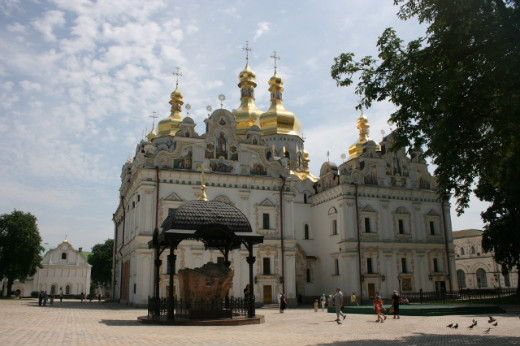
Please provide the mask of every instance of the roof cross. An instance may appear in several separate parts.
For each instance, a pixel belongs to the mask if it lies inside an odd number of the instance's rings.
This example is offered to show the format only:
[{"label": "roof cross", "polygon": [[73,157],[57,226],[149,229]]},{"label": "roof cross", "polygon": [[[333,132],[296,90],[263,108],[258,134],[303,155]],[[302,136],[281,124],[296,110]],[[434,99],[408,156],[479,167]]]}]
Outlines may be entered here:
[{"label": "roof cross", "polygon": [[269,56],[274,59],[274,68],[276,74],[277,71],[277,60],[280,60],[280,57],[276,55],[278,54],[277,53],[275,49],[273,56]]},{"label": "roof cross", "polygon": [[182,77],[182,73],[180,73],[180,68],[178,67],[176,67],[177,72],[172,72],[172,74],[176,76],[176,87],[178,87],[179,76],[180,77]]},{"label": "roof cross", "polygon": [[243,46],[242,50],[246,51],[246,61],[248,61],[249,52],[250,52],[253,50],[250,48],[249,47],[248,41],[246,41],[246,45],[245,49]]}]

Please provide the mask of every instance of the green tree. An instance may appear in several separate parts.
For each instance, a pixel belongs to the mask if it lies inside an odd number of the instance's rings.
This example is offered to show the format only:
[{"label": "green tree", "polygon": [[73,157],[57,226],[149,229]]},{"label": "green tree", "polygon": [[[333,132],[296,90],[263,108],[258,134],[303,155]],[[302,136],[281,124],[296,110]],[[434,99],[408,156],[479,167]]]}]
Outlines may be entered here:
[{"label": "green tree", "polygon": [[96,244],[92,249],[92,251],[88,258],[88,263],[92,265],[91,278],[93,282],[100,286],[110,287],[111,280],[112,274],[112,270],[113,250],[114,242],[112,239],[108,239],[102,244]]},{"label": "green tree", "polygon": [[7,293],[10,297],[13,283],[15,279],[22,280],[35,274],[38,267],[41,267],[41,262],[42,258],[40,254],[44,249],[40,245],[42,241],[38,230],[36,217],[29,213],[25,213],[21,211],[14,210],[11,214],[4,214],[0,216],[0,278],[7,278]]},{"label": "green tree", "polygon": [[435,171],[442,197],[446,199],[452,193],[457,200],[457,211],[460,215],[468,205],[471,193],[476,184],[475,195],[492,204],[482,215],[485,225],[483,243],[485,251],[493,250],[498,263],[508,270],[520,264],[520,238],[519,219],[520,192],[518,184],[520,155],[520,0],[394,0],[395,5],[400,5],[398,16],[404,20],[414,17],[427,27],[425,35],[405,44],[391,28],[386,29],[378,40],[379,59],[368,56],[355,62],[353,53],[344,53],[335,58],[331,73],[338,86],[350,86],[355,75],[360,77],[355,92],[363,97],[357,108],[368,107],[375,101],[389,100],[398,107],[388,120],[398,126],[394,133],[398,147],[407,147],[411,150],[425,149],[425,153],[437,167]]}]

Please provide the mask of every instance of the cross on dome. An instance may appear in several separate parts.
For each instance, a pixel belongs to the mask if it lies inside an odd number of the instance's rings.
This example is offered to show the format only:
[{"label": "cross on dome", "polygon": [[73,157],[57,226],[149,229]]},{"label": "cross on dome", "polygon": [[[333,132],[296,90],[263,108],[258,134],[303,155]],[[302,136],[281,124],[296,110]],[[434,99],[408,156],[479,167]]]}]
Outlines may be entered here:
[{"label": "cross on dome", "polygon": [[250,48],[249,47],[248,41],[246,41],[246,47],[243,47],[242,50],[246,51],[246,61],[248,61],[249,52],[250,52],[253,50]]},{"label": "cross on dome", "polygon": [[274,68],[276,74],[277,71],[277,60],[280,60],[280,58],[281,57],[277,56],[277,53],[275,49],[274,54],[274,55],[269,57],[273,58],[274,62]]},{"label": "cross on dome", "polygon": [[180,68],[178,67],[176,67],[177,72],[172,72],[172,74],[176,76],[176,87],[178,87],[179,76],[180,77],[182,77],[182,73],[180,73]]}]

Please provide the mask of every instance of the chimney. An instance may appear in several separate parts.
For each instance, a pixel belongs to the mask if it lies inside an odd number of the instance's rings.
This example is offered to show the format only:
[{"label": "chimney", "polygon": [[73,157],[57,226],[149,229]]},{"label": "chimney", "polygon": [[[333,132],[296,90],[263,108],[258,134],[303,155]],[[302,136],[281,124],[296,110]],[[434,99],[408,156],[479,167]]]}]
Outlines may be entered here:
[{"label": "chimney", "polygon": [[78,251],[81,253],[82,251],[82,247],[79,247]]}]

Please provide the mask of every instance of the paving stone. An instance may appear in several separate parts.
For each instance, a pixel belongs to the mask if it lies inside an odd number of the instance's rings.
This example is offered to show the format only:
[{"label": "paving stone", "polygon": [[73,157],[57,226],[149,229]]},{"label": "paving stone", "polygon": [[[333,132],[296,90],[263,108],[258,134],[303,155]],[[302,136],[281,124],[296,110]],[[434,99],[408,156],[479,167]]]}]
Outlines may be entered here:
[{"label": "paving stone", "polygon": [[[390,317],[383,323],[376,323],[375,314],[350,314],[339,326],[335,321],[336,315],[311,309],[288,309],[283,315],[274,309],[258,309],[256,313],[265,315],[265,323],[257,325],[231,326],[167,326],[145,325],[138,322],[136,317],[146,315],[146,310],[126,307],[115,303],[68,301],[55,302],[54,306],[39,307],[36,300],[0,300],[0,345],[113,345],[117,346],[148,345],[299,345],[369,346],[422,345],[520,345],[520,320],[517,311],[494,316],[499,324],[495,327],[487,323],[488,315],[457,315],[428,317],[418,316],[405,316],[395,320]],[[459,323],[459,329],[447,328],[448,323]],[[473,318],[478,321],[477,326],[469,330]]]}]

